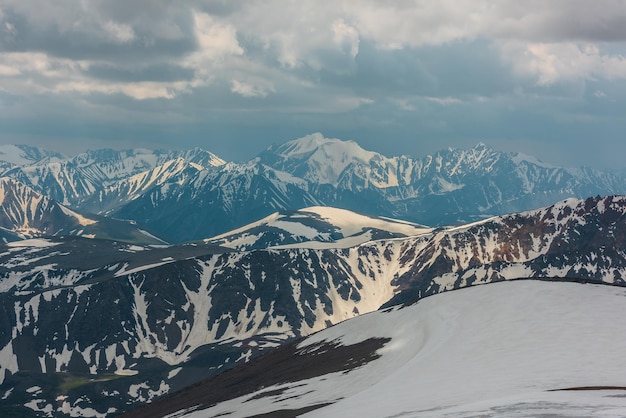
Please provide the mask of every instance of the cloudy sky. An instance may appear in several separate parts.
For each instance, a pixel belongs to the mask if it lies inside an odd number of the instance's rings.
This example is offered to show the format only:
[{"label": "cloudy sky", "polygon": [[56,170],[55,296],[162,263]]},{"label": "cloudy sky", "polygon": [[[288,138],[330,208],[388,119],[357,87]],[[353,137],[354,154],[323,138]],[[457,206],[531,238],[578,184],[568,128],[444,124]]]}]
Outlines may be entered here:
[{"label": "cloudy sky", "polygon": [[69,154],[89,148],[112,147],[182,148],[200,146],[230,160],[247,160],[268,146],[318,131],[329,137],[357,140],[363,147],[390,155],[422,156],[446,147],[470,147],[480,141],[504,151],[521,151],[559,165],[626,168],[626,0],[577,1],[389,0],[223,0],[192,1],[180,0],[0,0],[0,143],[23,143],[42,146]]}]

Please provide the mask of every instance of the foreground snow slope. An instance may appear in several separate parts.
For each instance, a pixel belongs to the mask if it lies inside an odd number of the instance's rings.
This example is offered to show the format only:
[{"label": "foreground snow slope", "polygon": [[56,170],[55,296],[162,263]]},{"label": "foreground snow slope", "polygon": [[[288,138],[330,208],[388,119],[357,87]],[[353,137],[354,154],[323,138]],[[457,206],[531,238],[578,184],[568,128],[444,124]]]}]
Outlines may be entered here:
[{"label": "foreground snow slope", "polygon": [[[244,396],[220,403],[209,409],[188,412],[187,417],[225,416],[239,417],[281,410],[303,411],[307,407],[318,406],[309,416],[321,417],[462,416],[535,416],[545,414],[557,416],[626,416],[626,391],[617,389],[608,390],[561,391],[557,389],[584,387],[626,387],[624,348],[626,344],[626,289],[602,285],[525,280],[490,284],[445,293],[426,298],[414,305],[361,316],[315,334],[300,343],[299,348],[314,352],[321,342],[347,346],[378,338],[390,338],[377,352],[380,357],[348,372],[337,372],[298,381],[269,386]],[[531,415],[518,414],[524,410]]]}]

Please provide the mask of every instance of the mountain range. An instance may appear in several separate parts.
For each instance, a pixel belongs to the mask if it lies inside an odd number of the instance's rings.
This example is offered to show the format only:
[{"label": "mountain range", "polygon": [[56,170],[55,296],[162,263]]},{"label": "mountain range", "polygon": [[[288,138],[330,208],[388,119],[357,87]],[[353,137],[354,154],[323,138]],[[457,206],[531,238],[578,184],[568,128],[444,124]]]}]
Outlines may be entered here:
[{"label": "mountain range", "polygon": [[312,206],[327,206],[351,210],[373,216],[383,216],[431,226],[461,224],[493,216],[541,207],[569,197],[582,198],[597,195],[626,194],[626,173],[585,168],[568,169],[549,165],[524,154],[498,152],[480,143],[470,150],[449,149],[421,158],[405,156],[389,157],[362,149],[356,142],[325,138],[320,133],[270,147],[246,163],[228,163],[211,153],[197,148],[189,151],[111,150],[88,151],[70,158],[44,150],[17,146],[5,146],[0,151],[0,176],[9,177],[84,216],[96,214],[112,218],[133,221],[161,240],[172,243],[200,240],[227,232],[279,211],[295,210]]},{"label": "mountain range", "polygon": [[[344,415],[348,409],[375,416],[384,409],[389,415],[465,411],[496,415],[518,404],[567,403],[563,394],[544,395],[544,391],[586,387],[622,389],[625,383],[608,369],[620,370],[620,329],[610,312],[620,315],[626,277],[626,205],[624,173],[581,168],[559,168],[518,153],[502,153],[480,144],[468,150],[447,149],[426,157],[388,157],[361,148],[358,144],[314,134],[269,148],[246,163],[227,162],[206,150],[94,150],[71,157],[29,146],[0,145],[0,410],[3,416],[108,416],[126,412],[131,416],[190,416],[310,413]],[[557,362],[553,353],[571,348],[599,367],[574,369],[574,355]],[[447,383],[436,375],[444,370],[446,359],[454,362],[453,395],[440,395]],[[429,402],[403,401],[402,385],[421,387]],[[488,370],[490,358],[512,371],[509,384]],[[352,404],[369,396],[378,399],[379,410]],[[608,401],[602,394],[590,397],[585,409]],[[472,379],[485,383],[486,395],[477,393],[478,384],[459,386]],[[550,342],[560,324],[568,329],[561,340]],[[587,335],[602,341],[601,348],[580,341]],[[549,352],[532,366],[528,364],[538,350]],[[593,321],[608,320],[612,327],[593,327]],[[544,339],[525,340],[522,335],[535,333]],[[497,338],[508,340],[505,350]],[[534,373],[537,384],[528,386]]]},{"label": "mountain range", "polygon": [[[141,245],[80,237],[37,238],[0,245],[0,303],[4,320],[0,327],[0,365],[4,373],[0,390],[0,408],[21,412],[101,416],[127,410],[193,384],[268,352],[283,344],[383,307],[409,306],[421,300],[453,290],[504,281],[533,279],[624,286],[626,274],[624,235],[626,231],[626,197],[580,199],[570,199],[542,209],[498,217],[462,226],[435,229],[328,208],[312,207],[295,212],[279,213],[218,238],[175,245]],[[275,239],[292,233],[294,240]],[[369,239],[374,230],[380,239]]]}]

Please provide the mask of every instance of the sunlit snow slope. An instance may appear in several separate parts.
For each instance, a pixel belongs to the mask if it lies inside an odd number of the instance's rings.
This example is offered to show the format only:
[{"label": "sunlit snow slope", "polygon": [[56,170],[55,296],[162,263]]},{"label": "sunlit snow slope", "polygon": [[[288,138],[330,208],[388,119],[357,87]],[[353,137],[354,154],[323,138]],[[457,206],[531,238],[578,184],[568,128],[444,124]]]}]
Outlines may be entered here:
[{"label": "sunlit snow slope", "polygon": [[[626,362],[622,352],[626,344],[626,324],[621,320],[626,314],[626,289],[605,285],[545,282],[526,280],[485,285],[432,296],[408,307],[376,312],[350,320],[311,336],[298,345],[299,352],[271,372],[278,376],[306,356],[317,356],[312,368],[333,360],[330,352],[375,341],[386,341],[374,354],[375,359],[344,371],[310,376],[304,380],[293,379],[283,383],[263,385],[250,393],[186,415],[193,418],[210,416],[241,417],[283,410],[302,411],[318,408],[309,414],[313,417],[472,416],[490,417],[505,416],[622,416],[626,413],[626,376],[623,372]],[[581,391],[563,391],[572,388],[587,388]],[[304,367],[298,373],[308,375]],[[335,348],[325,353],[331,344]],[[222,385],[230,382],[217,380]]]},{"label": "sunlit snow slope", "polygon": [[247,250],[263,248],[347,248],[356,246],[372,240],[421,235],[432,231],[432,229],[412,223],[396,220],[362,215],[348,210],[329,207],[314,206],[296,211],[277,212],[258,221],[205,241],[240,250]]}]

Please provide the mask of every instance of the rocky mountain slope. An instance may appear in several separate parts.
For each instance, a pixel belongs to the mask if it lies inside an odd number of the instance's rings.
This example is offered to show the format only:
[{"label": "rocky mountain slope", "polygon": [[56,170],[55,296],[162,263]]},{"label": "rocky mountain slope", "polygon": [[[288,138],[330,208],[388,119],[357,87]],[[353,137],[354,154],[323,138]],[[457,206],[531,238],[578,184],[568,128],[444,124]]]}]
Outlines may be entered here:
[{"label": "rocky mountain slope", "polygon": [[[198,381],[250,359],[271,348],[387,305],[405,304],[427,296],[463,287],[506,280],[533,278],[624,285],[626,273],[624,234],[626,226],[626,197],[609,197],[565,201],[544,209],[509,215],[451,229],[415,230],[416,235],[368,241],[346,248],[341,234],[335,247],[327,240],[321,249],[315,236],[327,233],[330,227],[346,232],[345,217],[331,217],[312,209],[324,222],[311,223],[315,216],[290,216],[290,231],[301,218],[300,229],[320,227],[311,241],[249,251],[238,251],[203,241],[173,246],[140,246],[77,238],[41,239],[0,246],[0,304],[3,320],[0,324],[1,407],[64,414],[102,414],[122,411]],[[389,235],[402,228],[415,226],[377,220],[377,229],[390,224]],[[270,231],[277,226],[268,221],[257,223],[254,234]]]},{"label": "rocky mountain slope", "polygon": [[148,193],[153,189],[174,180],[177,185],[185,183],[188,178],[192,177],[202,170],[202,166],[179,157],[168,161],[151,169],[120,180],[110,185],[99,190],[84,200],[80,205],[81,210],[104,215],[110,215],[111,213]]}]

